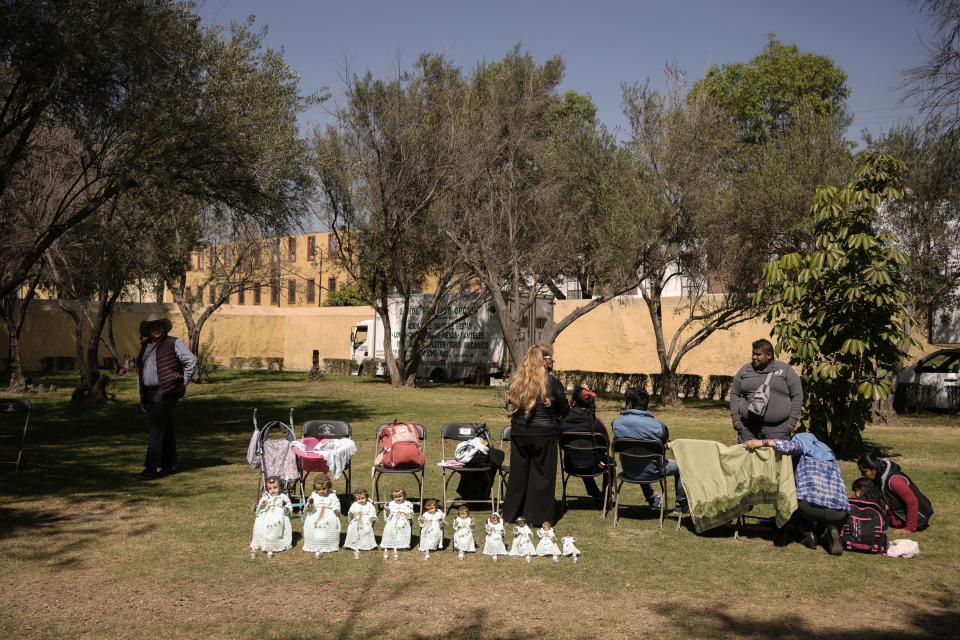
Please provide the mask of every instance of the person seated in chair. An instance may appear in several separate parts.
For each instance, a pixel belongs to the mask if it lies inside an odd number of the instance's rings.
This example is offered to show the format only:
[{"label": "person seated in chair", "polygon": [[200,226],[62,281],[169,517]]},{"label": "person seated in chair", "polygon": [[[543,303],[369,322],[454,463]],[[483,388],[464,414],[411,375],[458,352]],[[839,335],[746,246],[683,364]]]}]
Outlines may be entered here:
[{"label": "person seated in chair", "polygon": [[[620,416],[612,421],[614,440],[623,439],[654,440],[666,444],[669,439],[669,432],[666,426],[654,417],[647,409],[649,402],[649,395],[643,388],[628,388],[625,393],[625,407]],[[688,513],[687,499],[682,485],[678,467],[674,460],[666,460],[665,476],[675,476],[675,489],[676,493],[675,512],[679,514]],[[639,469],[625,468],[621,470],[625,477],[636,480],[656,480],[659,476],[655,463],[652,460]],[[649,484],[642,484],[641,488],[649,505],[656,510],[661,507],[661,497],[657,495]]]},{"label": "person seated in chair", "polygon": [[[597,394],[586,388],[578,386],[573,389],[570,400],[570,410],[560,427],[561,433],[567,432],[582,433],[598,433],[597,444],[609,444],[609,437],[605,426],[596,416],[595,398]],[[565,451],[564,466],[568,469],[594,470],[607,463],[605,455],[601,460],[598,452],[579,451],[575,452]],[[588,495],[595,498],[603,498],[603,492],[593,477],[583,477],[583,483]]]}]

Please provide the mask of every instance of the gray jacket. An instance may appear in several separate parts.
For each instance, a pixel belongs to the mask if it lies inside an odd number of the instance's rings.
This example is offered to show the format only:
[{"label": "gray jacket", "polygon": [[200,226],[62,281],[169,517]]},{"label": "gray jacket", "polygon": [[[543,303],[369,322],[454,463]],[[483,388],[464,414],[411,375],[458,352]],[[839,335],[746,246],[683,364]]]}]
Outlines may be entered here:
[{"label": "gray jacket", "polygon": [[[788,364],[773,359],[763,371],[754,371],[752,364],[746,364],[736,374],[732,383],[730,401],[731,416],[740,442],[757,437],[773,438],[789,436],[789,426],[794,425],[799,421],[803,402],[803,392],[800,378]],[[747,408],[753,393],[761,386],[767,375],[773,373],[770,384],[770,399],[764,416],[760,417],[749,415]]]}]

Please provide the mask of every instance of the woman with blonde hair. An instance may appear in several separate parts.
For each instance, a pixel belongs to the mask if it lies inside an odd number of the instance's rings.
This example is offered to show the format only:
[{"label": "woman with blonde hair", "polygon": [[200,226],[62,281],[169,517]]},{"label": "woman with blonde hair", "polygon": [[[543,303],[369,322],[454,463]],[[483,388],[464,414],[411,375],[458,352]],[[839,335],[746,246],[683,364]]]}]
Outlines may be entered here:
[{"label": "woman with blonde hair", "polygon": [[503,508],[503,521],[511,523],[521,516],[534,526],[540,527],[544,521],[555,521],[555,489],[560,421],[570,411],[562,383],[549,373],[553,364],[551,345],[538,344],[528,350],[523,361],[512,376],[509,392],[511,415],[511,436],[512,450],[510,475]]}]

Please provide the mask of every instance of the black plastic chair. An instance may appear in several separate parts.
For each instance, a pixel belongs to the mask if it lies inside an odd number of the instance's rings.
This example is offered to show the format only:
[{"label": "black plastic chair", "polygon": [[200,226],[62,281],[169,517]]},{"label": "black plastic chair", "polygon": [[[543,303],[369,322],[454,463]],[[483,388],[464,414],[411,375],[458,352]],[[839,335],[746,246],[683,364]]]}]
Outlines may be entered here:
[{"label": "black plastic chair", "polygon": [[[661,498],[659,524],[659,528],[663,527],[665,508],[667,501],[665,468],[666,464],[666,445],[658,440],[625,439],[614,439],[613,450],[620,470],[616,475],[617,484],[615,489],[614,524],[618,526],[620,497],[624,483],[642,485],[658,484],[661,489]],[[639,480],[633,477],[625,475],[624,470],[643,468],[649,465],[653,463],[658,471],[658,477],[645,480]],[[678,518],[678,530],[680,527],[681,518]]]},{"label": "black plastic chair", "polygon": [[[0,403],[0,440],[0,448],[10,450],[11,454],[15,451],[16,455],[9,460],[0,460],[0,464],[9,464],[14,466],[14,470],[18,473],[23,457],[23,451],[27,432],[32,404],[29,400],[9,399],[2,399]],[[19,417],[22,413],[23,422],[21,427]]]},{"label": "black plastic chair", "polygon": [[504,462],[500,467],[498,471],[498,483],[499,485],[497,495],[497,506],[502,508],[502,504],[505,496],[505,488],[510,472],[509,456],[507,455],[512,447],[511,440],[511,426],[507,426],[502,430],[500,438],[500,448],[504,455]]},{"label": "black plastic chair", "polygon": [[[308,420],[302,424],[302,437],[311,437],[321,439],[337,439],[352,438],[352,428],[350,424],[344,421],[330,420]],[[345,479],[346,495],[348,501],[352,491],[352,459],[347,463],[343,473]],[[306,485],[306,476],[304,480]]]},{"label": "black plastic chair", "polygon": [[[491,511],[495,511],[496,501],[492,484],[490,488],[489,497],[480,499],[454,498],[447,498],[449,482],[455,477],[465,475],[487,474],[491,476],[495,473],[496,469],[489,461],[485,464],[473,466],[455,467],[441,466],[443,477],[443,508],[445,513],[452,504],[489,503]],[[476,437],[490,437],[485,424],[473,423],[449,423],[443,425],[441,429],[441,460],[445,462],[448,458],[445,447],[447,442],[464,442]],[[488,446],[492,447],[492,442],[488,441]]]},{"label": "black plastic chair", "polygon": [[[426,463],[426,455],[424,455],[424,463],[421,467],[396,469],[386,467],[373,463],[374,505],[384,505],[387,501],[380,501],[379,482],[383,475],[412,474],[418,485],[419,503],[418,507],[421,514],[423,509],[424,489],[424,479]],[[378,427],[374,451],[374,462],[382,451],[382,437],[384,428],[392,426],[392,422]],[[427,431],[421,424],[414,424],[417,430],[421,448],[425,452],[424,444],[427,437]]]},{"label": "black plastic chair", "polygon": [[[591,432],[560,432],[559,443],[561,464],[562,498],[563,508],[567,510],[567,485],[570,477],[583,478],[603,477],[603,498],[602,519],[606,515],[615,465],[612,464],[609,452],[609,440],[605,434],[595,430]],[[583,460],[582,465],[576,463]]]}]

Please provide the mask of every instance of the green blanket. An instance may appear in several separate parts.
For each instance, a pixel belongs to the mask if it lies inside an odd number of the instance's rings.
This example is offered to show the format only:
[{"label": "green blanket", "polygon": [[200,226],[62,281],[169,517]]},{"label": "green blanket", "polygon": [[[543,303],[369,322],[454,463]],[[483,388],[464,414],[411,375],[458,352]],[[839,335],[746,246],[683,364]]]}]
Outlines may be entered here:
[{"label": "green blanket", "polygon": [[749,452],[742,445],[728,446],[713,441],[680,439],[669,444],[679,469],[682,482],[688,498],[692,519],[698,534],[734,520],[755,505],[768,504],[775,506],[777,526],[783,526],[797,508],[796,488],[791,456],[778,453],[772,449],[765,448]]}]

